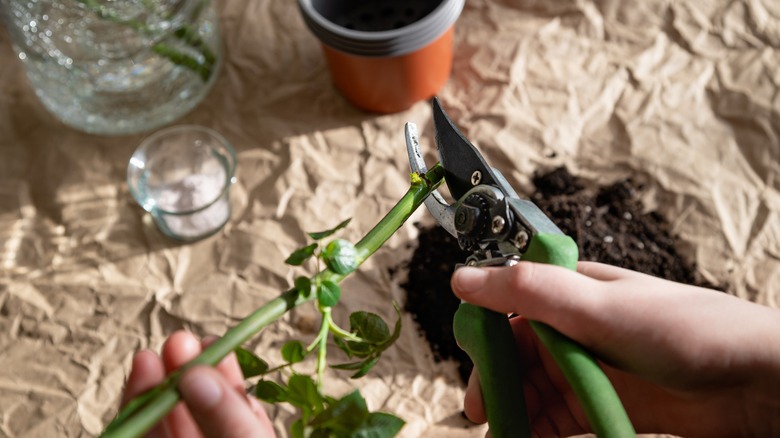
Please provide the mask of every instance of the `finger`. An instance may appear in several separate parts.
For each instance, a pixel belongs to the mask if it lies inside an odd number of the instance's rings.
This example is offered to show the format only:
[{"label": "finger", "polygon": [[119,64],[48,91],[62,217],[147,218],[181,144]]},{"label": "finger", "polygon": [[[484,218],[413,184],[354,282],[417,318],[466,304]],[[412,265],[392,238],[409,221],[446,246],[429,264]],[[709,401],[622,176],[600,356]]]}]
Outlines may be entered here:
[{"label": "finger", "polygon": [[531,427],[532,431],[532,435],[536,437],[558,437],[563,436],[556,428],[555,424],[548,416],[544,415],[534,419]]},{"label": "finger", "polygon": [[[569,384],[550,355],[544,354],[538,366],[527,371],[526,379],[530,386],[529,390],[534,394],[527,402],[529,407],[532,429],[539,430],[539,436],[570,436],[585,433],[582,424],[588,423]],[[542,430],[551,430],[555,432],[542,432]]]},{"label": "finger", "polygon": [[510,325],[512,329],[520,359],[519,367],[524,370],[529,369],[540,361],[538,350],[538,338],[534,332],[528,320],[522,316],[510,317]]},{"label": "finger", "polygon": [[274,430],[266,428],[269,423],[264,424],[253,411],[242,394],[236,391],[224,377],[217,370],[208,367],[198,366],[185,371],[179,383],[180,392],[190,411],[206,437],[215,437],[234,438],[252,436],[272,436]]},{"label": "finger", "polygon": [[[177,331],[168,338],[165,343],[162,350],[162,360],[168,373],[175,371],[198,355],[201,351],[201,344],[192,334],[184,331]],[[171,436],[184,438],[187,437],[197,437],[202,436],[191,414],[183,403],[179,403],[169,414],[166,418],[166,425]]]},{"label": "finger", "polygon": [[162,358],[165,365],[166,372],[169,373],[176,370],[194,358],[202,351],[201,344],[194,335],[186,331],[180,330],[171,335],[166,341],[162,350]]},{"label": "finger", "polygon": [[[231,353],[218,364],[217,369],[234,389],[240,393],[244,394],[244,378],[235,353]],[[256,398],[249,395],[245,395],[247,401],[251,409],[263,426],[262,430],[273,430],[273,425],[265,410]],[[211,345],[219,338],[215,336],[208,336],[201,342],[204,349]]]},{"label": "finger", "polygon": [[165,376],[165,372],[162,361],[154,352],[146,350],[138,352],[134,357],[131,370],[121,402],[122,407],[132,398],[152,388],[163,380]]},{"label": "finger", "polygon": [[637,274],[636,272],[626,269],[614,266],[596,262],[582,261],[577,263],[577,272],[588,277],[598,280],[605,281],[614,281],[629,278]]},{"label": "finger", "polygon": [[[133,359],[132,367],[122,399],[122,406],[126,405],[131,399],[151,389],[164,380],[165,374],[164,367],[161,359],[155,353],[145,350],[137,353]],[[147,433],[146,438],[162,438],[167,436],[164,424],[157,425]]]},{"label": "finger", "polygon": [[[244,377],[235,354],[231,352],[218,364],[216,368],[231,385],[237,390],[242,391],[244,387]],[[210,336],[203,339],[202,344],[203,350],[215,342],[219,338],[215,336]]]},{"label": "finger", "polygon": [[571,316],[574,312],[581,314],[592,314],[593,308],[603,297],[604,283],[564,268],[552,265],[525,262],[521,262],[515,266],[498,268],[484,268],[464,267],[455,271],[452,280],[453,290],[458,297],[470,303],[504,313],[517,313],[531,320],[545,322],[560,329],[559,325],[572,325]]},{"label": "finger", "polygon": [[486,413],[485,413],[481,388],[476,368],[474,368],[470,375],[464,399],[464,412],[469,420],[477,424],[484,424],[487,420]]},{"label": "finger", "polygon": [[[248,402],[251,409],[262,425],[261,430],[273,431],[273,425],[267,413],[259,401],[255,398],[251,396],[247,396]],[[275,436],[272,434],[268,436]]]},{"label": "finger", "polygon": [[522,361],[521,367],[524,379],[524,393],[528,417],[533,430],[536,426],[537,419],[549,415],[551,407],[560,399],[562,394],[571,390],[565,378],[547,349],[541,343],[526,320],[516,317],[524,324],[518,323],[513,319],[513,330],[521,353]]}]

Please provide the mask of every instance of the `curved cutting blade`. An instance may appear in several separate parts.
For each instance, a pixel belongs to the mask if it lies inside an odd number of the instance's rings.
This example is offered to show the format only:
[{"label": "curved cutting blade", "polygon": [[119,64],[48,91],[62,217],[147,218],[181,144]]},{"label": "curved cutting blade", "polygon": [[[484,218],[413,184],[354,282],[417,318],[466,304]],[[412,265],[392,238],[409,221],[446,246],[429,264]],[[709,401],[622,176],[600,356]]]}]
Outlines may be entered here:
[{"label": "curved cutting blade", "polygon": [[[453,236],[457,236],[454,224],[454,208],[448,204],[437,190],[434,190],[425,200],[424,202],[429,211],[437,222],[448,232]],[[405,128],[405,136],[410,164],[412,171],[422,175],[428,171],[421,152],[418,137],[416,124],[412,123],[406,123]]]},{"label": "curved cutting blade", "polygon": [[438,99],[434,97],[432,102],[435,133],[435,141],[442,164],[445,170],[445,180],[450,192],[455,199],[460,199],[465,193],[478,184],[485,184],[497,187],[502,187],[497,177],[474,146],[468,141],[444,112]]}]

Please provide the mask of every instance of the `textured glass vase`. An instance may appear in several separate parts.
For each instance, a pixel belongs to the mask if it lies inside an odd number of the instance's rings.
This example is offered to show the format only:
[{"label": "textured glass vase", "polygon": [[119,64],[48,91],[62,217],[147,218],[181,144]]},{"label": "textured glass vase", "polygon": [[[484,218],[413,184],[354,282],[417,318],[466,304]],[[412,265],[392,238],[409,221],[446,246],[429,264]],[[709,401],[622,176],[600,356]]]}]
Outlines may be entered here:
[{"label": "textured glass vase", "polygon": [[180,117],[197,105],[213,84],[221,63],[219,30],[213,0],[0,0],[0,14],[31,85],[46,108],[67,125],[86,132],[110,135],[144,132],[166,124]]}]

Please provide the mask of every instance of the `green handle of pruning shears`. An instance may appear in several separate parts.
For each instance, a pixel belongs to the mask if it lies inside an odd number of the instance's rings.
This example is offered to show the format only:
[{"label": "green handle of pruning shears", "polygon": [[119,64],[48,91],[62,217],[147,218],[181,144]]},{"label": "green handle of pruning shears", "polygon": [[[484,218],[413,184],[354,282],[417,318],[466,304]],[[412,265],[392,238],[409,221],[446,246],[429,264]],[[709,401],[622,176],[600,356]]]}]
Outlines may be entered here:
[{"label": "green handle of pruning shears", "polygon": [[[469,355],[474,363],[480,379],[484,403],[492,438],[531,436],[523,394],[522,373],[517,349],[508,319],[505,315],[463,302],[455,314],[454,323],[455,336],[458,343]],[[532,328],[552,355],[572,387],[584,410],[594,433],[600,437],[626,437],[635,436],[635,431],[611,383],[591,355],[581,346],[544,323],[531,322]],[[521,260],[552,264],[575,270],[578,258],[577,244],[569,237],[561,234],[535,234]]]},{"label": "green handle of pruning shears", "polygon": [[519,367],[520,359],[515,340],[507,315],[467,303],[461,303],[455,314],[453,323],[454,335],[458,344],[470,357],[479,376],[485,409],[492,437],[497,438],[526,436],[530,437],[530,427],[527,416],[523,391],[523,374]]}]

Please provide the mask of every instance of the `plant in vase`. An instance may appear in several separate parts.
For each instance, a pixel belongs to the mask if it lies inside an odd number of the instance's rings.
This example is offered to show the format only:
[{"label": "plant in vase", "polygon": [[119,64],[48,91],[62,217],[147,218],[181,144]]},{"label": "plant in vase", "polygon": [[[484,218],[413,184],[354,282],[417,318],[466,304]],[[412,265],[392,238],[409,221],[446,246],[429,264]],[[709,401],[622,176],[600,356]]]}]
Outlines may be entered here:
[{"label": "plant in vase", "polygon": [[0,0],[0,14],[29,81],[44,106],[55,116],[67,125],[89,133],[116,135],[147,131],[173,121],[195,107],[208,92],[215,80],[221,61],[219,23],[213,2],[206,0],[183,0],[172,2],[157,0],[131,0],[119,2],[102,0],[32,0],[28,1]]}]

